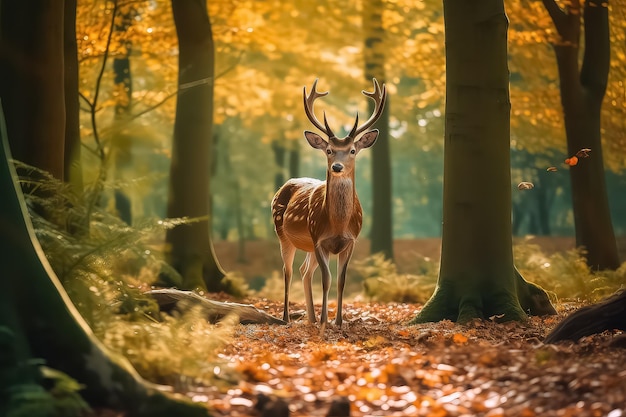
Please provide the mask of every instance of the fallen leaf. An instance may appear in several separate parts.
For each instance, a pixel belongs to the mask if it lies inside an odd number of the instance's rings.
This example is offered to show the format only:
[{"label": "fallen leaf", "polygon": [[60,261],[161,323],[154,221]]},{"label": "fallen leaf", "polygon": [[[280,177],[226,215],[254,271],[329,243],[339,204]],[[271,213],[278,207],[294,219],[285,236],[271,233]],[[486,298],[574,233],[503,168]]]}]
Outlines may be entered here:
[{"label": "fallen leaf", "polygon": [[466,344],[468,341],[468,337],[460,333],[455,333],[453,336],[453,342],[456,344]]}]

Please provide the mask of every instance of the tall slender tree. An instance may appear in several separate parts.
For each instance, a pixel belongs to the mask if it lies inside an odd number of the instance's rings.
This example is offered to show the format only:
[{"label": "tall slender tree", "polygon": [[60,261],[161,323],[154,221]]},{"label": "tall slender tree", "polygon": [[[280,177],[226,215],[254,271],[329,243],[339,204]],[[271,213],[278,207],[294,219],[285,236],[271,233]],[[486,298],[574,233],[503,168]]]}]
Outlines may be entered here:
[{"label": "tall slender tree", "polygon": [[415,323],[447,319],[462,322],[477,318],[499,317],[503,320],[520,320],[526,318],[526,312],[537,314],[555,313],[545,292],[538,287],[523,280],[513,265],[511,222],[510,123],[509,76],[507,62],[507,37],[508,23],[503,0],[487,0],[479,2],[469,2],[465,0],[444,0],[444,15],[446,38],[446,112],[445,119],[443,231],[440,273],[436,289],[431,298],[413,321]]},{"label": "tall slender tree", "polygon": [[[392,186],[389,131],[389,114],[390,102],[388,101],[381,117],[375,126],[380,130],[376,145],[376,150],[372,154],[372,223],[370,233],[371,246],[370,253],[383,253],[386,258],[393,259],[392,191]],[[384,39],[385,35],[382,18],[384,7],[383,0],[373,0],[363,7],[363,26],[365,34],[365,46],[364,50],[365,64],[365,78],[367,82],[371,82],[372,78],[376,78],[381,83],[385,83],[385,68]],[[374,102],[368,102],[370,113],[374,110]]]},{"label": "tall slender tree", "polygon": [[[585,148],[591,149],[591,157],[579,160],[579,164],[571,167],[570,172],[576,240],[576,245],[587,250],[587,264],[594,269],[616,269],[620,264],[616,241],[612,223],[606,186],[601,137],[601,109],[607,86],[610,62],[610,52],[608,2],[604,0],[587,0],[582,7],[580,0],[565,1],[562,9],[554,0],[542,0],[557,30],[558,38],[553,43],[559,73],[561,102],[563,110],[568,153],[573,156]],[[581,26],[581,8],[583,9],[584,33],[584,48],[582,65],[579,65]]]},{"label": "tall slender tree", "polygon": [[71,184],[75,192],[81,193],[83,189],[83,182],[81,158],[81,143],[79,113],[80,113],[78,88],[79,84],[79,71],[76,32],[76,10],[77,4],[76,0],[64,0],[64,71],[65,75],[64,86],[65,108],[65,129],[64,152],[64,179]]},{"label": "tall slender tree", "polygon": [[227,290],[221,281],[225,274],[216,258],[210,233],[211,229],[209,188],[213,147],[212,133],[213,121],[214,59],[215,51],[210,20],[205,0],[171,1],[179,44],[179,72],[178,79],[179,89],[172,151],[167,216],[173,218],[189,217],[200,219],[191,223],[180,225],[168,231],[166,238],[171,264],[183,277],[182,287],[186,289],[199,289],[213,291]]},{"label": "tall slender tree", "polygon": [[[133,91],[131,65],[132,41],[128,33],[137,14],[136,6],[132,4],[119,4],[113,29],[119,43],[119,49],[113,60],[115,107],[115,120],[122,123],[127,122],[131,116],[132,96]],[[119,178],[123,175],[124,169],[132,165],[132,135],[125,129],[117,129],[113,137],[111,150],[114,170],[113,176]],[[114,194],[116,210],[121,219],[128,224],[132,224],[132,205],[130,197],[123,189],[116,187]]]}]

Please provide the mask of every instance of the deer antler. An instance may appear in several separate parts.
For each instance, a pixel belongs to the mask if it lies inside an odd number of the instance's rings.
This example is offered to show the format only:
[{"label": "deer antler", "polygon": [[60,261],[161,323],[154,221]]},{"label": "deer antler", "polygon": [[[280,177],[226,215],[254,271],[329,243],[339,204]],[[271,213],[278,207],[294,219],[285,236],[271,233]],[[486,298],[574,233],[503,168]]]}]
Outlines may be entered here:
[{"label": "deer antler", "polygon": [[377,80],[373,79],[374,88],[373,92],[362,91],[363,94],[375,101],[375,108],[371,117],[362,125],[358,128],[358,112],[357,114],[355,123],[353,128],[348,136],[354,139],[360,134],[372,126],[379,118],[383,112],[386,100],[386,88],[383,83],[382,90]]},{"label": "deer antler", "polygon": [[325,113],[324,114],[324,126],[319,122],[314,113],[314,102],[317,98],[325,96],[329,93],[327,92],[320,93],[316,89],[318,79],[316,79],[313,84],[311,94],[307,96],[306,91],[306,85],[303,89],[303,95],[305,112],[308,118],[315,127],[326,134],[329,138],[335,136],[328,124]]}]

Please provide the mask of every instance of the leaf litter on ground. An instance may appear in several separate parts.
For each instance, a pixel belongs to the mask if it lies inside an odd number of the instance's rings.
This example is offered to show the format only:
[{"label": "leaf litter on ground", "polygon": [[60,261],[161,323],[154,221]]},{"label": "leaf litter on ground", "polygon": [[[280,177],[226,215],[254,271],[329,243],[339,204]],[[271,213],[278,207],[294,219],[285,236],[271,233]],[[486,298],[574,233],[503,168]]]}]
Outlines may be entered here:
[{"label": "leaf litter on ground", "polygon": [[[330,407],[348,401],[351,416],[579,416],[626,416],[626,349],[609,345],[620,332],[605,333],[584,338],[577,343],[568,342],[547,346],[541,341],[561,319],[582,304],[575,302],[559,304],[559,316],[530,318],[526,323],[475,320],[464,326],[449,321],[411,326],[406,324],[421,309],[419,304],[354,302],[345,304],[344,326],[340,329],[330,324],[322,336],[319,332],[319,324],[309,324],[305,317],[286,326],[268,325],[238,325],[232,341],[220,352],[220,357],[239,377],[226,385],[194,390],[188,394],[193,400],[206,403],[214,416],[265,416],[261,408],[275,400],[288,407],[291,416],[326,416]],[[245,300],[276,317],[282,317],[282,303],[261,299]],[[331,302],[330,317],[337,310]],[[304,306],[294,303],[295,310]]]}]

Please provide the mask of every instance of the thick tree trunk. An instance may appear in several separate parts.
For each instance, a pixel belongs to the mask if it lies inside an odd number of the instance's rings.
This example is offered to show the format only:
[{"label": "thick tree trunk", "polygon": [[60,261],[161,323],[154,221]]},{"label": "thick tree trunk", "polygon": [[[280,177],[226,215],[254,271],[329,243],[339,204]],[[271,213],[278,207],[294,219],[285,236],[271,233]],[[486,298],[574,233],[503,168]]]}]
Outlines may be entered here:
[{"label": "thick tree trunk", "polygon": [[[156,387],[142,380],[127,361],[108,352],[95,337],[73,305],[50,266],[35,236],[20,189],[16,185],[14,168],[8,161],[10,155],[0,107],[0,186],[3,191],[3,202],[0,206],[0,284],[3,289],[0,293],[0,324],[3,354],[9,352],[10,358],[3,357],[0,367],[1,374],[21,375],[19,384],[38,384],[36,373],[27,374],[23,367],[31,358],[44,359],[47,366],[63,371],[85,386],[81,394],[92,405],[129,411],[129,416],[205,416],[209,413],[204,407],[166,397]],[[10,395],[11,390],[2,389],[1,395]],[[11,403],[13,399],[9,398],[1,406]]]},{"label": "thick tree trunk", "polygon": [[[372,156],[372,223],[370,233],[371,246],[370,253],[383,253],[386,258],[393,259],[392,189],[389,131],[389,113],[390,103],[387,99],[387,104],[379,120],[375,125],[380,131]],[[365,62],[365,79],[369,82],[375,77],[382,85],[385,81],[384,29],[382,22],[382,15],[384,8],[382,0],[374,0],[363,8],[363,25],[365,33],[365,46],[364,50]],[[373,112],[375,103],[368,102],[370,114]]]},{"label": "thick tree trunk", "polygon": [[601,108],[607,84],[610,58],[608,7],[605,1],[593,0],[586,1],[584,7],[585,45],[582,67],[579,72],[579,48],[581,26],[579,1],[575,1],[569,6],[571,10],[567,13],[552,0],[544,0],[544,4],[550,13],[560,38],[553,44],[559,73],[561,98],[561,103],[563,108],[568,152],[571,157],[584,148],[591,148],[591,157],[579,160],[579,164],[570,168],[575,229],[577,246],[585,248],[587,252],[587,264],[594,269],[616,269],[620,264],[616,241],[612,224],[605,179],[601,138]]},{"label": "thick tree trunk", "polygon": [[13,157],[18,160],[46,171],[60,180],[64,179],[65,126],[64,57],[64,2],[58,1],[28,0],[4,1],[0,4],[0,96],[4,104],[6,121]]},{"label": "thick tree trunk", "polygon": [[79,114],[80,110],[78,89],[79,81],[79,72],[76,37],[76,0],[64,0],[64,52],[65,74],[64,84],[66,121],[65,126],[64,169],[65,181],[71,184],[74,191],[78,194],[82,194],[83,188],[83,181],[81,157],[81,144]]},{"label": "thick tree trunk", "polygon": [[168,245],[171,265],[183,276],[182,289],[204,289],[210,291],[229,290],[221,283],[225,274],[217,260],[210,235],[209,179],[211,172],[213,109],[214,65],[214,48],[211,25],[205,1],[199,0],[171,1],[179,44],[179,87],[170,172],[170,190],[167,215],[173,218],[187,217],[194,218],[205,217],[201,221],[179,226],[168,231],[166,241]]},{"label": "thick tree trunk", "polygon": [[507,46],[508,19],[505,14],[503,0],[490,0],[477,3],[464,0],[444,0],[446,40],[446,75],[447,79],[444,163],[444,196],[442,250],[439,280],[434,294],[414,320],[414,323],[446,319],[463,322],[476,318],[498,317],[502,320],[520,320],[526,317],[525,309],[534,314],[554,313],[545,292],[523,280],[513,265],[511,221],[510,128],[510,105],[508,85]]}]

